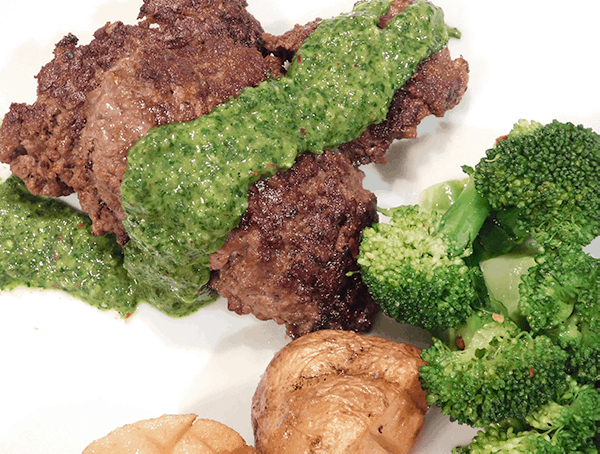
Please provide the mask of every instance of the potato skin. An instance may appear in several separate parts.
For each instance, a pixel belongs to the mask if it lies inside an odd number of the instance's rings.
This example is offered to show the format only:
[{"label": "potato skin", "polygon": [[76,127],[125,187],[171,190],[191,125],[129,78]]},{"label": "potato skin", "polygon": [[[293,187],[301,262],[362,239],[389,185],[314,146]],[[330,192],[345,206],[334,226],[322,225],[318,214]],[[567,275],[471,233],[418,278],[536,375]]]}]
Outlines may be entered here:
[{"label": "potato skin", "polygon": [[256,450],[246,444],[242,437],[236,431],[221,423],[207,419],[200,419],[193,413],[183,415],[164,415],[158,418],[143,420],[117,428],[104,437],[93,442],[84,449],[83,454],[111,454],[115,453],[124,454],[187,454],[191,453],[202,454],[256,454]]},{"label": "potato skin", "polygon": [[420,357],[421,350],[411,345],[398,343],[378,337],[367,337],[348,331],[324,330],[308,334],[293,341],[276,354],[266,370],[253,397],[252,420],[256,448],[262,453],[314,453],[386,452],[407,453],[420,430],[428,406],[419,381],[419,366],[426,364]]}]

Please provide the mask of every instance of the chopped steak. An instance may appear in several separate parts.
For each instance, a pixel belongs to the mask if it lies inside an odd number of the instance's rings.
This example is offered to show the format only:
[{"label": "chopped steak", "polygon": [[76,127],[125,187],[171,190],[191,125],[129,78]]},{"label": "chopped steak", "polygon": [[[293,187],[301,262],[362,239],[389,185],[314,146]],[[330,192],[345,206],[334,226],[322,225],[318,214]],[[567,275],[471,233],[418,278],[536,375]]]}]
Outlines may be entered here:
[{"label": "chopped steak", "polygon": [[139,25],[108,24],[96,32],[90,45],[77,46],[77,38],[70,34],[57,44],[54,59],[42,68],[38,76],[38,99],[33,105],[13,104],[0,129],[0,161],[11,164],[11,172],[25,180],[30,191],[37,195],[59,196],[77,192],[81,206],[92,218],[94,234],[115,233],[122,245],[128,240],[120,221],[125,217],[120,205],[120,184],[125,170],[127,150],[154,125],[191,120],[207,113],[218,104],[239,93],[242,88],[256,85],[271,75],[279,76],[282,62],[272,56],[262,57],[262,27],[246,10],[244,0],[147,0],[141,8]]},{"label": "chopped steak", "polygon": [[[77,46],[77,39],[70,34],[57,44],[54,60],[42,68],[38,78],[38,99],[33,105],[13,104],[0,131],[0,161],[10,163],[12,172],[25,180],[31,193],[58,197],[76,191],[83,209],[92,217],[94,234],[115,233],[121,245],[129,241],[121,223],[124,213],[120,205],[120,188],[129,147],[155,125],[198,118],[242,89],[284,72],[283,62],[292,59],[303,41],[317,27],[319,19],[277,37],[263,32],[259,23],[245,10],[245,0],[144,0],[136,27],[116,22],[99,29],[90,45]],[[452,61],[446,48],[422,62],[416,74],[395,94],[385,121],[366,130],[361,137],[318,156],[304,153],[290,170],[253,184],[249,192],[249,207],[237,228],[231,232],[225,245],[210,257],[212,271],[210,285],[227,298],[230,310],[285,324],[289,335],[295,338],[311,331],[328,328],[368,331],[378,310],[360,276],[356,259],[363,228],[377,220],[375,195],[362,188],[363,173],[357,168],[361,164],[385,161],[385,153],[394,139],[416,137],[416,127],[426,115],[440,116],[460,102],[468,83],[468,64],[461,58]],[[380,23],[381,27],[410,1],[397,0]]]},{"label": "chopped steak", "polygon": [[295,337],[320,329],[330,328],[363,331],[370,329],[377,307],[370,296],[358,273],[348,276],[348,272],[359,270],[356,261],[362,230],[377,219],[375,195],[362,188],[363,172],[354,167],[348,157],[337,151],[329,151],[319,157],[308,153],[302,155],[291,169],[254,184],[249,193],[249,205],[238,228],[231,232],[227,242],[220,250],[210,256],[210,264],[213,271],[211,285],[228,300],[229,309],[241,314],[253,313],[259,319],[271,319],[287,325],[288,334]]}]

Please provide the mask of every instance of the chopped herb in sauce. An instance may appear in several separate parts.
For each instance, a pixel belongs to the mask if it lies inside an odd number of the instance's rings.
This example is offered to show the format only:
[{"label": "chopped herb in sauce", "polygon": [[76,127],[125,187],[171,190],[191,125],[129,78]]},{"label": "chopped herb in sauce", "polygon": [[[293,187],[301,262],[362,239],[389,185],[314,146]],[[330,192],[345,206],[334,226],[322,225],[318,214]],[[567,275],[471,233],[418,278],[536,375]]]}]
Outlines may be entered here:
[{"label": "chopped herb in sauce", "polygon": [[124,316],[136,310],[137,302],[134,281],[123,268],[123,253],[113,236],[96,237],[91,232],[91,223],[89,217],[57,199],[31,195],[22,181],[16,177],[10,177],[0,185],[0,267],[0,289],[6,290],[21,286],[34,288],[55,289],[65,291],[86,302],[101,309],[114,309]]},{"label": "chopped herb in sauce", "polygon": [[113,309],[126,318],[134,312],[139,303],[145,301],[167,314],[176,317],[187,315],[200,307],[184,305],[180,302],[137,283],[126,271],[123,265],[123,251],[113,235],[99,237],[92,234],[90,217],[58,199],[31,195],[22,181],[14,175],[0,184],[0,290],[9,290],[19,287],[62,290],[102,310]]}]

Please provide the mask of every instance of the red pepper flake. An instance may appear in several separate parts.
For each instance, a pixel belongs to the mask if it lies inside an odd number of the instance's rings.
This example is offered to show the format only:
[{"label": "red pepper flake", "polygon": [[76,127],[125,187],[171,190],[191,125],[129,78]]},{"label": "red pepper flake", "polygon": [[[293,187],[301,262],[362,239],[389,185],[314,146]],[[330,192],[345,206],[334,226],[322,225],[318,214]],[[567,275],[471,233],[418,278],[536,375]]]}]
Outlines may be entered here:
[{"label": "red pepper flake", "polygon": [[456,344],[459,349],[464,350],[465,348],[465,344],[463,339],[460,336],[456,338]]},{"label": "red pepper flake", "polygon": [[81,223],[76,227],[81,228],[85,226],[85,224]]},{"label": "red pepper flake", "polygon": [[132,314],[131,313],[127,313],[124,318],[126,319],[130,318]]},{"label": "red pepper flake", "polygon": [[529,375],[530,377],[534,377],[534,369],[530,367],[529,368]]},{"label": "red pepper flake", "polygon": [[53,257],[55,261],[58,261],[58,257],[59,257],[57,253],[55,252],[53,252]]},{"label": "red pepper flake", "polygon": [[357,66],[358,68],[358,64],[354,64],[355,69]]},{"label": "red pepper flake", "polygon": [[257,176],[258,175],[258,171],[254,171],[253,174],[253,176]]},{"label": "red pepper flake", "polygon": [[300,131],[301,135],[304,136],[306,135],[306,130],[305,128],[301,128]]},{"label": "red pepper flake", "polygon": [[53,289],[57,289],[57,285],[55,284],[53,284],[52,287]]},{"label": "red pepper flake", "polygon": [[267,167],[274,168],[272,167],[276,167],[276,165],[272,163],[267,163]]},{"label": "red pepper flake", "polygon": [[497,321],[498,322],[502,322],[504,321],[504,317],[502,315],[498,314],[493,314],[492,316],[493,320]]},{"label": "red pepper flake", "polygon": [[302,56],[303,55],[299,54],[297,56],[297,62],[298,64],[302,64]]},{"label": "red pepper flake", "polygon": [[60,242],[64,241],[64,238],[59,236],[58,238],[57,236],[57,241]]},{"label": "red pepper flake", "polygon": [[337,66],[340,66],[340,63],[338,61]]},{"label": "red pepper flake", "polygon": [[376,118],[372,116],[371,116],[367,118],[369,118],[369,120],[373,120]]}]

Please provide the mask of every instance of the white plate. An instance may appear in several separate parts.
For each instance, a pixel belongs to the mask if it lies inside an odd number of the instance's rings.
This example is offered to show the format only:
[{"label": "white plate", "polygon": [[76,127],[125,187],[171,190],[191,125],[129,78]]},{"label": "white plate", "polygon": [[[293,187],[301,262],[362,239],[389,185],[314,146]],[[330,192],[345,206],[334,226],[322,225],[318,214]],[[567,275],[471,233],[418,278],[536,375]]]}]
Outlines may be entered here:
[{"label": "white plate", "polygon": [[[275,352],[287,343],[284,327],[228,312],[223,299],[190,317],[178,320],[169,318],[144,305],[127,323],[61,293],[18,290],[0,294],[0,453],[78,453],[93,440],[126,423],[170,413],[192,412],[228,424],[253,444],[250,422],[250,401],[259,378]],[[544,0],[485,2],[478,0],[439,0],[435,3],[444,8],[447,22],[463,31],[462,40],[450,43],[453,56],[463,55],[470,63],[471,84],[461,104],[442,119],[429,118],[419,127],[420,139],[403,141],[391,148],[386,166],[368,166],[366,186],[375,191],[383,205],[414,201],[418,193],[429,184],[461,176],[461,164],[474,165],[499,135],[505,134],[520,117],[546,122],[556,119],[584,124],[600,132],[600,91],[597,66],[599,1],[591,0],[567,3]],[[1,0],[0,53],[0,115],[4,115],[12,101],[33,103],[35,96],[35,74],[52,56],[53,45],[70,31],[86,44],[94,31],[108,21],[134,22],[142,0],[18,0]],[[325,18],[350,9],[355,0],[305,0],[299,3],[282,0],[249,0],[249,9],[270,33],[279,33],[319,16]],[[473,430],[450,423],[433,408],[415,452],[442,453],[471,438]],[[424,346],[428,336],[381,317],[373,334]],[[600,241],[594,243],[593,254],[600,257]]]}]

